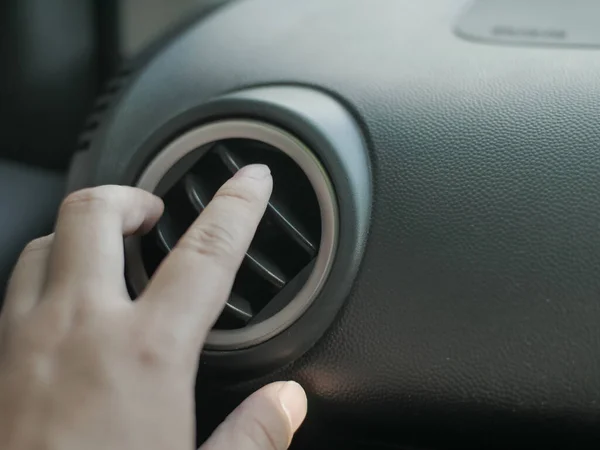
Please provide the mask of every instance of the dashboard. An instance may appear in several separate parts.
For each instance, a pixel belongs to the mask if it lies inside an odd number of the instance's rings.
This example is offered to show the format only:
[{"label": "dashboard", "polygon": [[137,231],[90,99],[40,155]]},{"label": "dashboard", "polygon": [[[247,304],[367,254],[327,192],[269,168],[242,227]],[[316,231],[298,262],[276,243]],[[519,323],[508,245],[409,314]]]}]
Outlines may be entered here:
[{"label": "dashboard", "polygon": [[[500,448],[525,446],[543,448],[596,448],[600,438],[600,169],[599,36],[594,23],[600,8],[594,1],[301,0],[242,0],[221,5],[209,14],[185,24],[124,66],[97,100],[70,168],[67,190],[109,183],[137,185],[164,197],[169,218],[144,240],[127,242],[128,280],[134,297],[143,287],[154,266],[169,250],[169,238],[185,221],[182,203],[208,200],[219,176],[248,161],[270,161],[276,182],[270,213],[238,278],[233,294],[202,355],[197,388],[198,432],[201,441],[244,396],[269,381],[290,378],[303,384],[309,396],[309,415],[292,448]],[[275,241],[289,250],[276,253]]]}]

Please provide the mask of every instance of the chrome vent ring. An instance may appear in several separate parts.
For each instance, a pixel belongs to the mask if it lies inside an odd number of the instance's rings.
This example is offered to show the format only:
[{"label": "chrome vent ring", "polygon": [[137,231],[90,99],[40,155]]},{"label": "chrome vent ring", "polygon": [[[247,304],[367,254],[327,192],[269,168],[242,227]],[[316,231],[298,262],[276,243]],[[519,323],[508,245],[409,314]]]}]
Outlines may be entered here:
[{"label": "chrome vent ring", "polygon": [[[198,182],[200,175],[187,173],[192,166],[205,164],[203,158],[216,157],[232,174],[247,162],[243,151],[232,151],[227,144],[244,140],[266,146],[292,161],[306,179],[307,185],[312,189],[318,208],[320,229],[311,235],[286,204],[276,198],[272,199],[266,214],[293,242],[306,256],[306,263],[301,270],[293,270],[292,277],[288,277],[258,251],[249,249],[244,264],[274,287],[279,295],[261,311],[259,320],[253,320],[252,307],[234,292],[230,298],[225,310],[230,315],[237,318],[243,326],[233,329],[213,329],[206,340],[206,348],[212,350],[237,350],[257,345],[280,333],[296,321],[307,310],[317,297],[327,278],[336,252],[338,229],[338,210],[334,189],[324,168],[309,148],[293,135],[282,129],[267,123],[251,120],[224,120],[203,125],[188,131],[163,148],[148,165],[137,181],[137,186],[160,196],[171,195],[173,186],[179,183],[196,212],[200,212],[211,197]],[[149,280],[149,271],[144,252],[144,238],[133,237],[126,240],[127,279],[135,295],[143,291]],[[169,216],[163,218],[154,231],[158,241],[166,253],[171,249],[177,238],[169,235],[172,228],[165,223]]]}]

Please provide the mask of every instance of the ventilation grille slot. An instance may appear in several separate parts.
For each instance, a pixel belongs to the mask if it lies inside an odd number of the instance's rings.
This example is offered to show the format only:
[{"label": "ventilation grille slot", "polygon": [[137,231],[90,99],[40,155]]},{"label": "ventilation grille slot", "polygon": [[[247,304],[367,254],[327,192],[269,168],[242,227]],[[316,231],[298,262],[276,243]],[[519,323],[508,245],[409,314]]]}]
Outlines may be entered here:
[{"label": "ventilation grille slot", "polygon": [[[203,210],[221,185],[243,166],[254,163],[267,164],[271,170],[274,182],[273,193],[264,216],[236,278],[230,298],[214,329],[238,329],[261,322],[284,308],[296,295],[308,279],[318,252],[321,235],[321,219],[318,200],[307,177],[294,161],[278,149],[257,141],[245,139],[229,139],[199,149],[180,161],[162,180],[170,185],[163,197],[166,212],[153,231],[142,239],[142,255],[146,271],[150,276],[186,230]],[[204,155],[196,161],[199,152]]]},{"label": "ventilation grille slot", "polygon": [[106,82],[96,99],[92,109],[87,118],[82,131],[78,138],[77,145],[75,151],[80,152],[88,150],[99,127],[105,115],[114,102],[117,97],[125,86],[134,70],[133,65],[124,64],[116,74]]}]

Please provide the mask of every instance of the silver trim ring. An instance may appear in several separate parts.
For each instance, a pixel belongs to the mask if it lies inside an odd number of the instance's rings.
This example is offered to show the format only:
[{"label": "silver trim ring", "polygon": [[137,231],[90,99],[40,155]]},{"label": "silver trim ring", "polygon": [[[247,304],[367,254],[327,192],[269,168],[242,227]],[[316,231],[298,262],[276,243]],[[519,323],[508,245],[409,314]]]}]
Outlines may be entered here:
[{"label": "silver trim ring", "polygon": [[[186,133],[173,141],[162,150],[147,167],[137,182],[137,186],[153,193],[162,179],[173,166],[184,157],[194,151],[220,140],[231,139],[250,139],[259,141],[279,149],[293,160],[305,173],[315,191],[319,203],[322,227],[320,247],[313,270],[304,286],[289,304],[276,314],[262,322],[237,330],[212,330],[207,337],[205,348],[213,350],[232,350],[245,348],[256,345],[269,339],[280,333],[298,319],[312,303],[320,292],[329,274],[337,246],[338,218],[338,210],[333,187],[325,170],[313,153],[301,141],[282,129],[262,122],[247,120],[225,120],[201,126]],[[127,261],[127,277],[136,293],[141,293],[148,283],[149,279],[142,258],[140,237],[130,237],[124,242]],[[202,157],[202,152],[198,152],[198,158]]]}]

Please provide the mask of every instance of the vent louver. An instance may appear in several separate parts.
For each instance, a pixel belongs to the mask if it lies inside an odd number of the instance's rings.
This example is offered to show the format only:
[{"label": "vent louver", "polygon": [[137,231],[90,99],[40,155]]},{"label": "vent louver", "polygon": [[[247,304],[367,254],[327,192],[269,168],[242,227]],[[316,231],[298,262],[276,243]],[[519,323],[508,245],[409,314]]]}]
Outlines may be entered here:
[{"label": "vent louver", "polygon": [[132,236],[125,241],[127,269],[126,276],[134,296],[142,292],[152,275],[183,234],[208,204],[221,185],[243,166],[256,163],[269,165],[273,178],[273,192],[267,208],[235,280],[230,298],[205,343],[206,350],[237,350],[256,346],[283,332],[305,314],[320,293],[329,275],[337,247],[338,209],[332,185],[322,165],[309,148],[287,131],[263,122],[242,119],[218,121],[200,126],[180,135],[154,156],[137,181],[137,186],[164,198],[165,213],[152,232],[143,237]]},{"label": "vent louver", "polygon": [[201,158],[186,170],[181,168],[174,183],[163,196],[166,212],[153,232],[142,239],[142,255],[147,273],[151,275],[161,261],[174,246],[183,233],[203,210],[219,187],[240,168],[251,163],[263,163],[270,167],[274,181],[274,189],[264,217],[243,262],[235,282],[231,296],[214,329],[226,330],[237,329],[260,322],[282,309],[296,295],[307,279],[318,251],[321,234],[321,220],[318,200],[306,175],[292,159],[273,147],[254,140],[244,139],[229,139],[211,145]]}]

